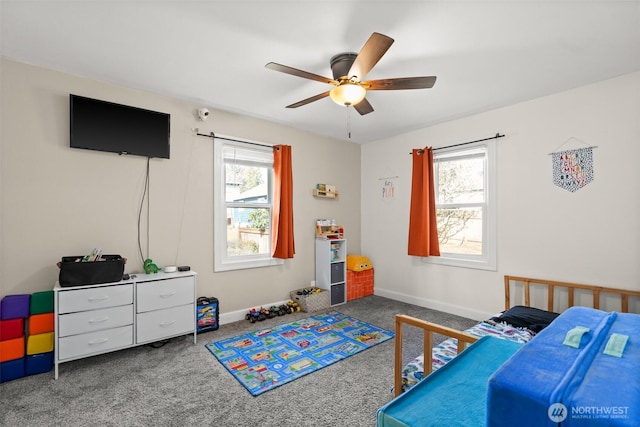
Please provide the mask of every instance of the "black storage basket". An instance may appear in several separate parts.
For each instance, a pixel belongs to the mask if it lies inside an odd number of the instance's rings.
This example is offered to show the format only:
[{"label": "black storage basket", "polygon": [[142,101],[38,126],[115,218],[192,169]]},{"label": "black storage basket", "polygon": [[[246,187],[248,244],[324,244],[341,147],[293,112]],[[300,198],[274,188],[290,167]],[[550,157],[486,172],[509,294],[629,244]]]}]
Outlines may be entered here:
[{"label": "black storage basket", "polygon": [[62,257],[62,261],[58,263],[59,270],[59,282],[61,287],[67,287],[97,284],[115,282],[122,280],[126,259],[118,255],[102,255],[103,261],[85,262],[77,262],[78,259],[82,259],[82,256],[74,256]]}]

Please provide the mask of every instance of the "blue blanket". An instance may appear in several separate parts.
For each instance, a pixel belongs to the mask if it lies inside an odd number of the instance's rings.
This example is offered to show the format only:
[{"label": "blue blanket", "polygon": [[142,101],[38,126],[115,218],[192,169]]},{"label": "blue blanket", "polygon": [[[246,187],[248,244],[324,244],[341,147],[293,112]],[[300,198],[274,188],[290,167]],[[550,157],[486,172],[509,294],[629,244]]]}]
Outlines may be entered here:
[{"label": "blue blanket", "polygon": [[522,346],[521,344],[489,336],[485,336],[470,346],[450,362],[427,377],[412,388],[399,396],[378,410],[377,415],[377,427],[464,426],[480,426],[484,424],[486,408],[486,396],[488,379],[498,367]]},{"label": "blue blanket", "polygon": [[[640,415],[640,343],[636,341],[640,327],[640,315],[611,313],[583,307],[573,307],[566,311],[495,372],[490,380],[487,401],[487,425],[491,427],[511,426],[515,425],[536,427],[545,426],[636,426]],[[616,343],[615,337],[629,337],[623,349],[618,342],[619,357],[604,349]]]}]

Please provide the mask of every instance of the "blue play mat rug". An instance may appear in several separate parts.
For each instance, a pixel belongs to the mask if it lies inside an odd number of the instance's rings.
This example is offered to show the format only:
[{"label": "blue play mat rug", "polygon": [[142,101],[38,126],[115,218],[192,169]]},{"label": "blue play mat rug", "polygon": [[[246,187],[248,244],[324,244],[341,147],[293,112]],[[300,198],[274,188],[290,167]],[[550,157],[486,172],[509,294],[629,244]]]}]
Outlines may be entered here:
[{"label": "blue play mat rug", "polygon": [[394,337],[394,333],[369,324],[335,311],[331,311],[288,323],[204,345],[232,375],[254,396],[258,395],[377,345]]}]

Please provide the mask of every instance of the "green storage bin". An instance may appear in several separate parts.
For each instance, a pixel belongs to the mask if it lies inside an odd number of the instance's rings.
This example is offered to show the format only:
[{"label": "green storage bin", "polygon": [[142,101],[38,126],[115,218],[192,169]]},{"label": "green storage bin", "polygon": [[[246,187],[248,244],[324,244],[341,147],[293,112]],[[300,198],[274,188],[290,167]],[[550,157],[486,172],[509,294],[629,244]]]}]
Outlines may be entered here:
[{"label": "green storage bin", "polygon": [[30,315],[39,314],[50,313],[54,312],[54,293],[51,289],[50,291],[37,292],[32,294],[30,300]]}]

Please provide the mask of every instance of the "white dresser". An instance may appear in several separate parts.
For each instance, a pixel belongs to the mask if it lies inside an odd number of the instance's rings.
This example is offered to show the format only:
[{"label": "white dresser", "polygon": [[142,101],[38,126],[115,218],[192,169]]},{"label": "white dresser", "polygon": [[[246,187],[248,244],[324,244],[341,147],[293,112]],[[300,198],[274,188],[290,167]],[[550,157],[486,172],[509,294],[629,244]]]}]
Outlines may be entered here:
[{"label": "white dresser", "polygon": [[58,365],[64,362],[131,347],[192,333],[195,345],[197,339],[196,330],[196,273],[192,271],[171,273],[142,274],[125,281],[94,285],[67,287],[61,287],[57,282],[54,288],[55,330],[55,378],[58,379]]}]

